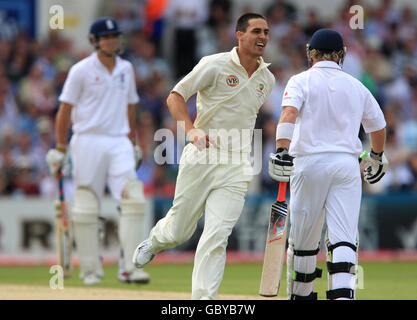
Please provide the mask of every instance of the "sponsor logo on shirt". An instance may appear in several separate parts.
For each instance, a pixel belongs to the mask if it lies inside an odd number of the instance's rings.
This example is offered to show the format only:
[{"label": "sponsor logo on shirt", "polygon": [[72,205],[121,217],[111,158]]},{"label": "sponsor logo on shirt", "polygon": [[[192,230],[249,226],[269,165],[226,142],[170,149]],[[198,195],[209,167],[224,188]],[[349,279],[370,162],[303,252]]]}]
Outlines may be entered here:
[{"label": "sponsor logo on shirt", "polygon": [[291,97],[287,96],[288,94],[288,92],[286,92],[285,91],[283,100],[287,99],[291,99]]},{"label": "sponsor logo on shirt", "polygon": [[102,85],[104,82],[102,78],[101,80],[98,76],[94,76],[94,79],[91,84],[94,85]]},{"label": "sponsor logo on shirt", "polygon": [[239,83],[239,79],[234,75],[229,75],[228,77],[227,75],[226,82],[229,86],[234,87],[238,85]]}]

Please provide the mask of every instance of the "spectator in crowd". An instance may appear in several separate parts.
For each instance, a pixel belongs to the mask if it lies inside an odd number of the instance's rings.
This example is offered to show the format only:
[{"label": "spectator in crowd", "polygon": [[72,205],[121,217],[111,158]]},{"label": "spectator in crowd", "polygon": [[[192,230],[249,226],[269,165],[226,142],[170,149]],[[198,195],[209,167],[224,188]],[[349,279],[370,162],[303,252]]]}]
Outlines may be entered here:
[{"label": "spectator in crowd", "polygon": [[315,9],[310,9],[307,14],[307,21],[304,28],[303,29],[304,34],[309,38],[319,29],[323,28],[323,24],[319,19],[319,17]]},{"label": "spectator in crowd", "polygon": [[281,104],[284,91],[287,82],[289,78],[288,75],[288,70],[281,66],[280,64],[270,66],[271,71],[274,75],[276,80],[275,85],[271,93],[268,97],[262,109],[262,112],[268,113],[272,115],[277,124],[281,114]]},{"label": "spectator in crowd", "polygon": [[19,156],[15,162],[15,174],[12,181],[13,187],[13,194],[19,196],[19,195],[32,196],[39,194],[39,186],[37,181],[33,172],[33,168],[32,163],[30,158],[26,156]]},{"label": "spectator in crowd", "polygon": [[393,78],[392,81],[385,86],[385,98],[387,99],[387,103],[396,103],[398,106],[397,110],[399,119],[400,121],[404,121],[408,119],[413,116],[412,101],[412,90],[411,85],[417,77],[417,69],[412,65],[404,66],[402,73],[398,76]]},{"label": "spectator in crowd", "polygon": [[276,4],[269,9],[267,13],[267,17],[270,29],[270,38],[278,41],[289,33],[290,29],[290,23],[284,5],[280,4]]},{"label": "spectator in crowd", "polygon": [[406,147],[409,151],[417,150],[417,77],[411,82],[412,93],[411,104],[409,107],[410,111],[410,117],[406,119],[399,124],[398,132],[400,143]]},{"label": "spectator in crowd", "polygon": [[54,102],[56,98],[54,97],[52,89],[52,84],[45,78],[43,76],[41,68],[37,64],[33,64],[30,70],[28,77],[24,78],[21,83],[19,87],[19,94],[21,102],[24,104],[34,103],[39,110],[40,110],[42,114],[47,115],[51,113],[55,106]]},{"label": "spectator in crowd", "polygon": [[207,21],[207,25],[211,28],[215,29],[221,25],[228,24],[232,23],[231,12],[233,4],[231,0],[211,0],[209,6],[209,16]]},{"label": "spectator in crowd", "polygon": [[267,192],[273,193],[277,191],[277,185],[275,181],[270,178],[268,170],[268,165],[270,154],[276,152],[276,132],[277,120],[270,114],[264,113],[262,117],[261,124],[263,131],[262,159],[261,183],[262,191]]},{"label": "spectator in crowd", "polygon": [[9,84],[9,80],[5,77],[0,77],[0,132],[3,127],[8,126],[14,126],[17,124],[19,117],[19,111],[12,91]]},{"label": "spectator in crowd", "polygon": [[2,137],[0,153],[0,169],[2,182],[1,195],[9,195],[13,193],[13,186],[12,184],[14,172],[15,170],[13,158],[11,150],[12,150],[13,138],[13,130],[5,128],[3,128],[2,133]]},{"label": "spectator in crowd", "polygon": [[417,152],[414,152],[410,157],[408,163],[410,170],[413,176],[413,182],[411,188],[409,189],[417,193]]},{"label": "spectator in crowd", "polygon": [[180,78],[192,70],[193,66],[197,63],[196,52],[198,41],[197,33],[199,29],[206,21],[208,17],[208,9],[205,0],[171,0],[166,11],[166,16],[168,24],[174,29],[174,33],[172,46],[174,55],[174,63],[175,75],[177,79]]},{"label": "spectator in crowd", "polygon": [[12,190],[12,186],[11,185],[10,180],[6,171],[6,170],[0,167],[0,195],[7,195],[11,194]]},{"label": "spectator in crowd", "polygon": [[36,152],[35,145],[29,133],[25,131],[17,132],[17,139],[16,144],[12,151],[12,155],[15,162],[21,161],[25,168],[29,168],[35,174],[39,174],[43,171],[46,171],[47,168],[44,163],[44,159],[40,153]]}]

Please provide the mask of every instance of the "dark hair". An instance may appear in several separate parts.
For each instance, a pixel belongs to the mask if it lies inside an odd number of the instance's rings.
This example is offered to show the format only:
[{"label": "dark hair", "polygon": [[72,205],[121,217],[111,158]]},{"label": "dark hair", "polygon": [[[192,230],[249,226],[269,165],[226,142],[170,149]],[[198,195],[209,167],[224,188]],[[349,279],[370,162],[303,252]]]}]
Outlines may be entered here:
[{"label": "dark hair", "polygon": [[249,20],[254,19],[262,19],[266,21],[266,19],[263,15],[256,13],[245,13],[247,14],[243,14],[238,20],[236,26],[236,31],[246,32],[247,28],[249,25]]}]

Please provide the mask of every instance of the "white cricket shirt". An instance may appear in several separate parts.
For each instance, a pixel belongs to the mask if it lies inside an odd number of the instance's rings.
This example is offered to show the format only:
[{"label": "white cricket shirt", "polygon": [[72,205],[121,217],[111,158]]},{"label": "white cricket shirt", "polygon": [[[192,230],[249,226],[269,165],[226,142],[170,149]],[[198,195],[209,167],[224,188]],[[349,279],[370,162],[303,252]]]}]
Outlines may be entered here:
[{"label": "white cricket shirt", "polygon": [[250,152],[253,132],[257,115],[259,110],[274,87],[275,79],[273,75],[268,69],[269,64],[265,63],[262,58],[259,58],[259,67],[249,78],[247,72],[241,64],[236,47],[229,52],[220,53],[204,57],[200,61],[189,74],[184,77],[172,90],[182,96],[186,100],[197,92],[197,117],[193,125],[215,139],[221,150],[240,152]]},{"label": "white cricket shirt", "polygon": [[136,89],[133,67],[131,63],[119,57],[116,57],[116,65],[111,75],[103,64],[99,61],[96,51],[88,57],[75,64],[70,70],[66,80],[61,94],[59,100],[73,105],[71,113],[72,127],[74,132],[78,134],[87,133],[116,136],[117,135],[127,135],[130,131],[127,114],[128,112],[128,104],[138,103],[139,99]]},{"label": "white cricket shirt", "polygon": [[298,116],[296,120],[294,132],[289,151],[290,155],[297,156],[327,152],[343,152],[359,155],[362,151],[362,144],[358,136],[361,122],[366,133],[380,130],[386,126],[384,116],[376,100],[365,86],[359,81],[343,71],[337,63],[330,61],[320,61],[308,70],[293,76],[289,80],[283,95],[282,106],[292,106],[298,109]]}]

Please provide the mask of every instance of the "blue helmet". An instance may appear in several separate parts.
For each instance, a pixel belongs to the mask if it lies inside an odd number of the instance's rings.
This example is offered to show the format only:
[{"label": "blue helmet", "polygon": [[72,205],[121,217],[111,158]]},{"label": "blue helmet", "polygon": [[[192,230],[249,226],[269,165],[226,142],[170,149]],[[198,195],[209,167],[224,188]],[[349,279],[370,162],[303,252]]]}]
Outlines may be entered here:
[{"label": "blue helmet", "polygon": [[339,51],[344,49],[344,45],[343,40],[341,36],[337,31],[330,29],[318,29],[312,36],[308,45],[308,49],[314,49],[330,51]]},{"label": "blue helmet", "polygon": [[96,38],[103,35],[112,34],[120,35],[121,33],[118,24],[115,19],[114,19],[110,17],[103,17],[98,19],[93,22],[90,28],[90,35],[92,35]]}]

